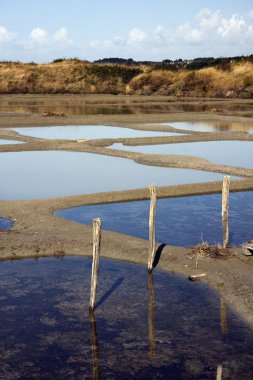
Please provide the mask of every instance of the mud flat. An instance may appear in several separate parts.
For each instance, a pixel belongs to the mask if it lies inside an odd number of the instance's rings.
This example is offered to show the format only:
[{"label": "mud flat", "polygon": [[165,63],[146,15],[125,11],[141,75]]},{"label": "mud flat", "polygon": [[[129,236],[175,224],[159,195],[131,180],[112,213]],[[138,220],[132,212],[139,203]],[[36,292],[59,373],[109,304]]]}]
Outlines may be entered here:
[{"label": "mud flat", "polygon": [[[0,152],[13,152],[45,150],[62,150],[95,153],[132,159],[143,164],[213,171],[239,176],[247,179],[232,180],[231,191],[253,190],[253,170],[214,164],[200,157],[174,156],[162,156],[146,155],[118,150],[114,150],[106,148],[114,143],[125,143],[131,145],[137,145],[141,142],[134,138],[85,141],[49,140],[24,136],[12,131],[9,127],[55,125],[112,125],[146,130],[175,131],[175,128],[159,125],[165,122],[194,120],[211,122],[216,121],[237,122],[249,128],[253,123],[253,118],[243,110],[243,105],[248,101],[239,101],[242,111],[232,110],[236,100],[209,100],[214,110],[201,113],[193,112],[164,113],[160,114],[102,115],[83,115],[60,117],[43,117],[39,115],[18,113],[8,111],[0,113],[0,139],[10,139],[24,142],[24,144],[0,145]],[[90,256],[92,251],[92,227],[59,218],[53,215],[54,211],[65,208],[88,204],[95,204],[147,199],[149,195],[147,188],[134,190],[65,197],[22,201],[0,201],[0,217],[12,219],[16,223],[9,231],[1,232],[0,259],[14,259],[28,257],[73,255]],[[162,251],[158,267],[183,274],[187,276],[204,272],[208,275],[202,279],[213,287],[249,322],[253,325],[253,305],[252,256],[244,257],[240,247],[230,249],[230,254],[225,258],[216,258],[206,257],[196,263],[196,259],[189,248],[166,246]],[[147,263],[148,242],[144,240],[106,231],[102,232],[102,253],[103,257],[141,263]],[[190,141],[232,140],[253,141],[253,136],[244,131],[209,132],[194,132],[187,135],[142,138],[141,144],[174,143]],[[221,192],[221,181],[208,183],[180,185],[158,188],[158,197],[171,197],[215,193]],[[91,101],[103,102],[118,101],[141,102],[140,97],[101,97],[89,97]],[[52,104],[52,100],[61,102],[62,98],[67,99],[74,103],[81,96],[53,96],[43,96],[43,101]],[[29,96],[0,96],[0,103],[9,99],[19,101],[29,101],[40,98]],[[188,100],[188,104],[198,104],[201,100]],[[156,101],[151,97],[146,100],[150,102]]]}]

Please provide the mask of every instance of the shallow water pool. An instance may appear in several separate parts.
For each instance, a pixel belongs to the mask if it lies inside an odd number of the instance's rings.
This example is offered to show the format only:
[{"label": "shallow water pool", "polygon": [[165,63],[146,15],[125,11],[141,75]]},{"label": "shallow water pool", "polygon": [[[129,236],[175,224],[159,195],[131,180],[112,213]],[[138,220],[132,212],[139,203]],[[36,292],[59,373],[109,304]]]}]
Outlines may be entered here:
[{"label": "shallow water pool", "polygon": [[213,163],[248,168],[253,168],[253,141],[206,141],[204,142],[195,142],[171,144],[150,145],[138,146],[127,146],[120,143],[114,144],[109,148],[121,150],[149,154],[161,154],[182,155],[197,156],[208,160]]},{"label": "shallow water pool", "polygon": [[15,144],[21,144],[25,142],[14,140],[0,139],[0,145],[4,145]]},{"label": "shallow water pool", "polygon": [[44,198],[112,191],[117,190],[123,190],[147,187],[150,183],[156,183],[158,186],[209,181],[216,180],[222,180],[223,174],[195,170],[155,167],[137,164],[131,160],[115,157],[105,156],[87,153],[83,153],[56,151],[36,151],[34,152],[0,153],[0,176],[2,179],[0,189],[0,199],[4,200]]},{"label": "shallow water pool", "polygon": [[178,133],[170,132],[153,131],[149,131],[137,130],[129,128],[106,126],[99,126],[95,125],[91,126],[74,126],[64,126],[42,127],[17,128],[13,129],[15,131],[21,134],[33,137],[36,137],[48,139],[91,139],[114,138],[143,137],[162,136],[169,136],[178,135]]},{"label": "shallow water pool", "polygon": [[14,223],[11,220],[3,218],[0,217],[0,231],[3,230],[7,230],[12,227]]},{"label": "shallow water pool", "polygon": [[178,129],[183,129],[188,131],[207,132],[229,132],[233,131],[238,132],[242,132],[253,133],[253,126],[248,123],[230,122],[222,122],[216,121],[218,122],[178,122],[166,123],[162,123],[162,125],[169,125]]},{"label": "shallow water pool", "polygon": [[201,283],[191,283],[184,277],[155,270],[152,276],[148,276],[147,269],[143,266],[108,260],[101,260],[100,274],[98,284],[95,313],[89,316],[89,295],[91,268],[91,260],[86,258],[74,258],[8,261],[0,263],[0,344],[1,348],[0,367],[0,379],[93,379],[104,378],[131,379],[215,379],[218,364],[223,365],[223,379],[253,378],[253,333],[231,308],[227,307],[217,294]]},{"label": "shallow water pool", "polygon": [[[162,244],[185,246],[195,245],[202,242],[202,240],[211,244],[218,243],[222,243],[221,202],[221,194],[161,199],[157,200],[156,231],[156,241]],[[100,216],[103,228],[109,230],[141,238],[148,239],[149,201],[137,201],[135,202],[119,203],[77,207],[59,211],[55,215],[82,223],[91,224],[93,219]],[[244,192],[230,193],[229,227],[230,231],[230,243],[233,245],[239,245],[252,239],[253,229],[253,192]]]}]

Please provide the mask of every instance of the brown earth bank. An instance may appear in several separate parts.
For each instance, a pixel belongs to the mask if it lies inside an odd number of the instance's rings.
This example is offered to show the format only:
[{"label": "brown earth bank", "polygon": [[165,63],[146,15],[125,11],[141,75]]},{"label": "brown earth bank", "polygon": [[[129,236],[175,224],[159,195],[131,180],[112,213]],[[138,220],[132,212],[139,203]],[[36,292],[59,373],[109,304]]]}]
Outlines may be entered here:
[{"label": "brown earth bank", "polygon": [[[104,193],[52,199],[24,201],[0,201],[0,217],[9,218],[15,222],[14,226],[8,231],[0,232],[0,259],[17,259],[29,257],[73,255],[92,255],[92,227],[59,218],[53,215],[55,210],[81,205],[127,201],[150,198],[147,188],[133,191]],[[253,265],[251,256],[247,257],[243,256],[241,248],[230,248],[227,257],[205,257],[198,259],[189,248],[181,247],[180,242],[178,247],[166,246],[162,251],[158,267],[170,271],[174,271],[188,276],[193,274],[206,273],[202,280],[217,290],[225,300],[231,304],[249,323],[253,324],[253,286],[252,273]],[[91,143],[70,141],[53,141],[24,137],[4,128],[13,126],[52,125],[59,125],[57,117],[44,117],[37,115],[18,115],[14,112],[4,113],[0,112],[0,138],[13,138],[23,140],[27,143],[1,147],[1,151],[42,150],[47,150],[50,143],[50,149],[85,151],[104,154],[108,154],[102,140]],[[242,115],[217,115],[216,110],[209,113],[198,114],[194,113],[186,113],[155,115],[108,115],[80,116],[61,118],[60,124],[65,125],[75,124],[114,125],[144,129],[164,128],[157,125],[149,126],[153,123],[188,120],[211,121],[244,122],[246,126],[252,124],[252,118],[245,119]],[[102,256],[104,257],[147,264],[148,246],[147,241],[108,231],[102,231]],[[185,185],[158,188],[158,197],[170,197],[221,192],[221,181],[212,183]],[[231,191],[248,190],[253,190],[253,176],[250,170],[247,180],[231,181]],[[222,136],[225,141],[231,135],[231,139],[252,138],[246,132],[226,132]],[[206,138],[207,133],[189,134],[189,138]],[[193,158],[198,165],[207,161],[200,158]],[[50,104],[52,98],[47,96],[44,100]],[[210,133],[209,138],[215,139],[214,133]],[[58,97],[58,104],[62,102],[62,97]],[[119,151],[123,158],[126,153]],[[176,140],[185,136],[176,136]],[[125,158],[138,159],[134,156]],[[145,122],[150,125],[140,125]],[[12,101],[18,98],[11,97]],[[218,140],[220,134],[216,133]]]}]

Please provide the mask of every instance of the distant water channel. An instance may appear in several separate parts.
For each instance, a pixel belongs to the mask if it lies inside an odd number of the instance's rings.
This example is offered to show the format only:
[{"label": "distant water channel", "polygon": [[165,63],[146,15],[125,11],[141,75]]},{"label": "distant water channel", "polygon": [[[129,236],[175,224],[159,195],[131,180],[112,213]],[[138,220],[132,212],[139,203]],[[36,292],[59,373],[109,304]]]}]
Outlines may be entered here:
[{"label": "distant water channel", "polygon": [[[192,122],[188,121],[190,122],[179,122],[165,123],[161,123],[161,125],[169,125],[175,128],[179,129],[183,129],[188,131],[207,132],[230,132],[234,131],[239,132],[253,133],[253,126],[251,123],[229,122],[220,121],[206,122]],[[251,108],[252,110],[252,106],[251,104]]]},{"label": "distant water channel", "polygon": [[[156,239],[158,243],[171,245],[188,246],[198,244],[203,240],[211,244],[218,243],[222,243],[221,202],[221,194],[161,199],[157,201],[156,232]],[[59,211],[55,215],[82,223],[91,224],[93,218],[100,217],[102,221],[102,225],[104,229],[121,233],[141,238],[148,239],[149,201],[135,201],[137,202],[118,203],[89,206],[82,206]],[[230,231],[230,244],[237,246],[252,239],[253,239],[253,192],[250,191],[246,192],[238,192],[230,194],[229,227]]]},{"label": "distant water channel", "polygon": [[253,168],[253,141],[206,141],[204,142],[195,142],[172,144],[149,145],[139,146],[128,146],[121,144],[113,144],[110,148],[134,152],[149,154],[165,154],[178,155],[197,156],[208,160],[213,163],[248,168]]},{"label": "distant water channel", "polygon": [[253,378],[253,332],[240,317],[222,301],[216,293],[203,284],[190,282],[184,277],[156,270],[151,277],[144,266],[108,260],[101,260],[100,272],[95,313],[89,317],[89,293],[91,269],[91,260],[86,258],[51,259],[8,261],[0,263],[0,344],[1,348],[0,365],[0,379],[7,379],[150,379],[169,379],[190,380],[215,379],[218,364],[223,366],[223,380]]},{"label": "distant water channel", "polygon": [[94,125],[92,126],[74,126],[63,126],[41,127],[34,127],[18,128],[12,129],[21,134],[29,136],[34,137],[49,139],[88,139],[115,138],[142,137],[165,136],[169,136],[178,135],[178,133],[172,132],[150,131],[138,130],[130,128]]},{"label": "distant water channel", "polygon": [[173,185],[187,183],[197,183],[209,181],[222,180],[223,174],[194,170],[147,166],[138,164],[131,160],[127,159],[87,153],[56,151],[35,151],[33,152],[16,152],[0,153],[0,175],[1,179],[0,194],[0,199],[5,200],[42,198],[103,192],[132,189],[147,187],[149,184],[154,183],[158,186],[167,185]]},{"label": "distant water channel", "polygon": [[14,140],[0,139],[0,145],[4,145],[15,144],[20,144],[24,142],[20,141]]}]

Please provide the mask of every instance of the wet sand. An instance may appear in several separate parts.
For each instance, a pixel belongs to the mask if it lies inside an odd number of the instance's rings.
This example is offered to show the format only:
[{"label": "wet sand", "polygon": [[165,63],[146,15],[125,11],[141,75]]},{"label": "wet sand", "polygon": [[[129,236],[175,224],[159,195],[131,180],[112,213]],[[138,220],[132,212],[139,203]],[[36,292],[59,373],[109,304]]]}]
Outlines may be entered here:
[{"label": "wet sand", "polygon": [[[145,130],[176,130],[167,126],[149,125],[153,123],[180,121],[217,121],[238,122],[253,126],[253,118],[245,116],[244,112],[216,111],[228,104],[236,104],[236,100],[209,101],[214,104],[215,110],[204,113],[184,113],[117,115],[92,115],[57,117],[43,117],[39,115],[8,113],[0,113],[0,139],[13,139],[27,143],[0,146],[0,152],[12,152],[42,150],[54,150],[81,151],[116,156],[134,160],[140,163],[153,165],[196,169],[219,172],[248,178],[231,182],[231,190],[253,190],[253,170],[214,164],[199,157],[175,156],[156,156],[106,149],[113,143],[121,142],[129,145],[194,141],[236,140],[251,141],[253,137],[245,132],[220,132],[214,133],[196,132],[186,135],[163,137],[136,138],[83,141],[79,142],[72,140],[47,140],[22,136],[11,130],[2,130],[7,127],[55,125],[114,125]],[[148,199],[149,193],[147,189],[94,194],[43,200],[19,201],[0,201],[0,217],[10,218],[16,223],[9,231],[1,232],[0,259],[15,259],[27,257],[74,255],[92,255],[92,235],[91,226],[87,226],[55,217],[52,213],[56,210],[81,205]],[[253,325],[253,305],[252,256],[244,257],[240,248],[231,248],[229,257],[212,259],[208,257],[198,261],[198,269],[196,263],[190,248],[166,246],[162,251],[158,267],[187,275],[205,272],[207,276],[202,279],[213,287],[249,322]],[[102,232],[102,256],[117,259],[147,264],[148,241],[106,231]],[[164,187],[158,189],[158,197],[172,197],[221,192],[221,182]],[[103,102],[116,101],[123,101],[124,97],[107,96],[90,97],[91,101]],[[61,96],[46,96],[42,99],[49,104],[53,101],[61,102]],[[127,97],[127,101],[140,101],[140,97]],[[11,100],[25,99],[22,97],[12,95]],[[68,96],[70,101],[75,102],[75,96]],[[0,106],[2,101],[9,97],[0,96]],[[25,96],[26,99],[33,99],[33,96]],[[193,103],[201,100],[188,100]],[[152,101],[152,96],[146,100]]]}]

